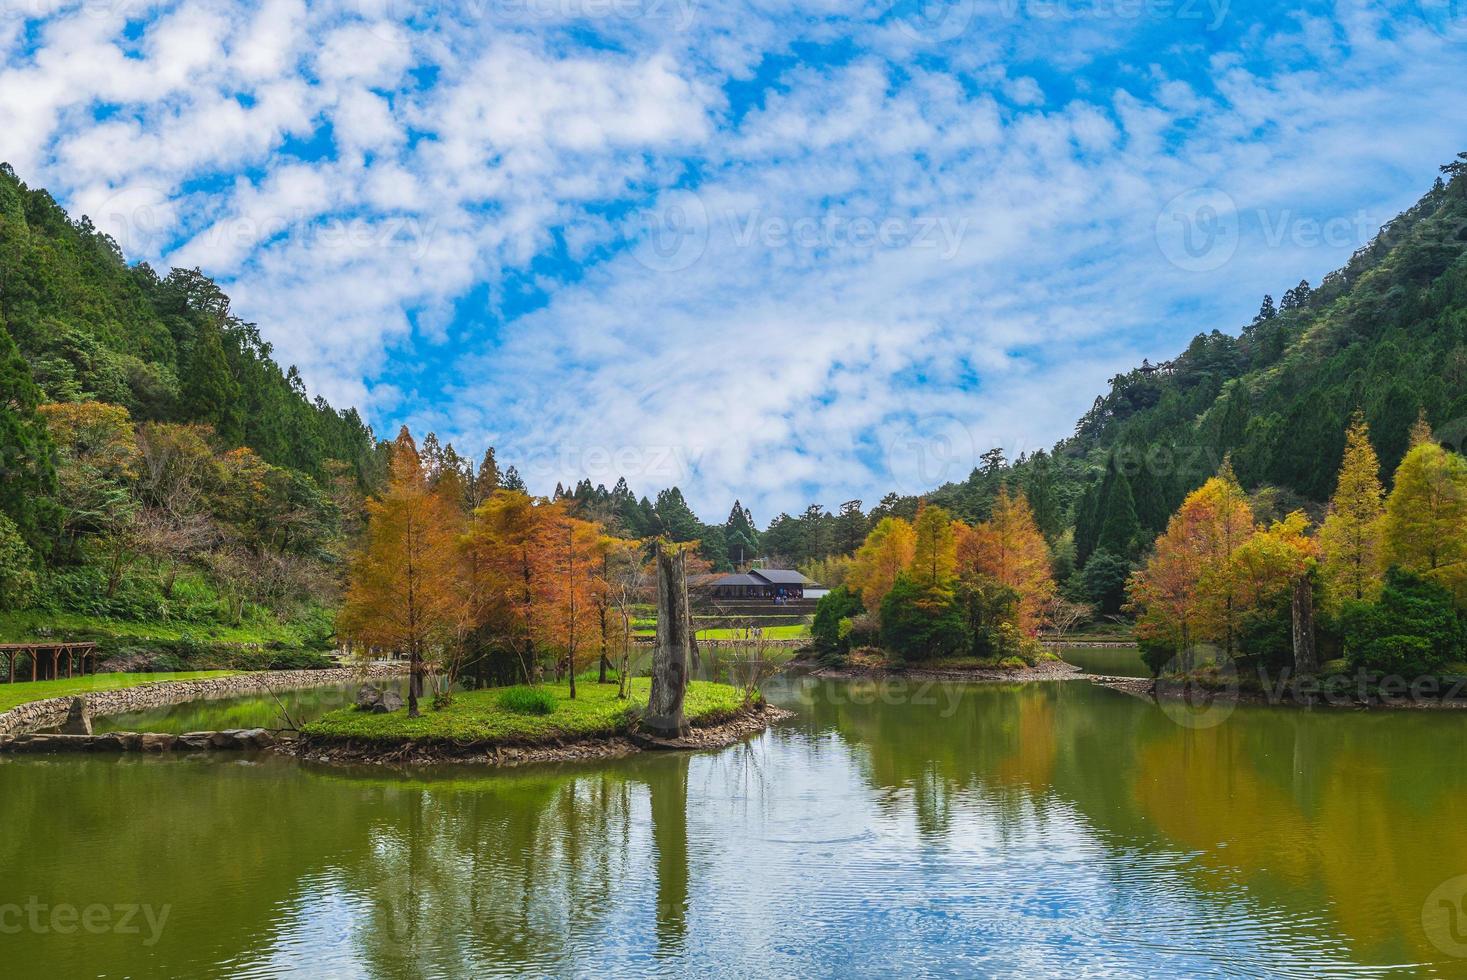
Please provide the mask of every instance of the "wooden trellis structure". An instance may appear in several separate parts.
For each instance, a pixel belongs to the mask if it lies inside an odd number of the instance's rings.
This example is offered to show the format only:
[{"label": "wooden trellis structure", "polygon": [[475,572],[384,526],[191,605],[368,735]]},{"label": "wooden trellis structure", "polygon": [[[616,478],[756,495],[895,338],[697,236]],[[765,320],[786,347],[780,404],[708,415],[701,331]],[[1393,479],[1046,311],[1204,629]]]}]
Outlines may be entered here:
[{"label": "wooden trellis structure", "polygon": [[[15,683],[17,660],[23,655],[30,657],[30,681],[87,675],[89,666],[94,673],[97,642],[75,642],[65,643],[43,642],[0,644],[0,654],[6,661],[4,673],[9,683]],[[61,672],[64,664],[65,674]]]}]

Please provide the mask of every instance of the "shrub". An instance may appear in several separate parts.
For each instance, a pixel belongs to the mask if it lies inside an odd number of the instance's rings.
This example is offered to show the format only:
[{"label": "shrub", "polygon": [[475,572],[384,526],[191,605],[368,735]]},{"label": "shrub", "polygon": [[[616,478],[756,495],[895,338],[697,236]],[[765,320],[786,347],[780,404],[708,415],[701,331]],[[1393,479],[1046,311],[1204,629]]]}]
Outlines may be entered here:
[{"label": "shrub", "polygon": [[548,715],[555,711],[558,703],[555,694],[543,688],[527,686],[518,686],[505,689],[499,694],[498,701],[500,707],[515,714],[530,715]]},{"label": "shrub", "polygon": [[833,589],[817,602],[812,628],[812,638],[817,649],[826,653],[835,652],[844,653],[849,650],[849,624],[842,632],[842,624],[864,611],[858,595],[844,586],[840,586]]},{"label": "shrub", "polygon": [[1102,613],[1109,614],[1119,613],[1125,601],[1127,584],[1134,567],[1129,561],[1104,549],[1098,549],[1090,557],[1079,574],[1080,589],[1087,601],[1097,606]]},{"label": "shrub", "polygon": [[29,604],[34,595],[37,581],[34,569],[34,555],[21,536],[15,523],[5,513],[0,513],[0,609],[19,609]]},{"label": "shrub", "polygon": [[1346,652],[1351,665],[1358,669],[1403,674],[1432,673],[1467,655],[1467,625],[1455,607],[1451,593],[1433,582],[1397,568],[1388,571],[1379,599],[1373,603],[1347,603],[1339,618],[1346,638]]},{"label": "shrub", "polygon": [[929,659],[956,655],[964,649],[966,637],[961,609],[950,591],[923,587],[905,574],[900,574],[881,606],[881,634],[883,646],[907,660]]}]

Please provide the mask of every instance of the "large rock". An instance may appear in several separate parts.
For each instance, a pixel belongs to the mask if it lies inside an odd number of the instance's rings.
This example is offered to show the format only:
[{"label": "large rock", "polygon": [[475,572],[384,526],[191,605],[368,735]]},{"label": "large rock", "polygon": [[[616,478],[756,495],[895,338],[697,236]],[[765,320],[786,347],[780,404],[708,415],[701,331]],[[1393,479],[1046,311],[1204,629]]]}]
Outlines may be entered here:
[{"label": "large rock", "polygon": [[177,740],[176,736],[170,734],[144,733],[141,737],[139,748],[144,752],[168,752],[172,751]]},{"label": "large rock", "polygon": [[242,748],[252,748],[261,749],[273,746],[276,742],[275,735],[267,730],[256,728],[257,729],[242,730],[234,733]]},{"label": "large rock", "polygon": [[388,714],[402,709],[404,704],[402,696],[393,691],[384,691],[371,709],[372,713],[381,714]]},{"label": "large rock", "polygon": [[90,710],[85,699],[81,697],[74,697],[71,701],[67,716],[59,730],[60,734],[66,735],[91,736],[93,732]]},{"label": "large rock", "polygon": [[404,699],[395,692],[368,685],[358,691],[356,698],[356,706],[358,710],[380,714],[393,712],[402,708]]}]

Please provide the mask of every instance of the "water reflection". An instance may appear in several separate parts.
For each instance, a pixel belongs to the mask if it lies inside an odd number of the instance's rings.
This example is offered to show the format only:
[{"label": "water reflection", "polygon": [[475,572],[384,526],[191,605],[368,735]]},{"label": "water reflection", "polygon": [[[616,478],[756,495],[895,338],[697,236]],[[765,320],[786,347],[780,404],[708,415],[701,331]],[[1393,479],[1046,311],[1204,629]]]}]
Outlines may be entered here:
[{"label": "water reflection", "polygon": [[1029,972],[1380,974],[1411,963],[1417,972],[1464,973],[1422,930],[1422,905],[1440,882],[1467,871],[1467,794],[1458,717],[1432,714],[1329,714],[1241,708],[1218,729],[1182,729],[1151,705],[1082,683],[932,688],[787,680],[770,696],[797,709],[796,722],[720,753],[639,756],[619,763],[486,772],[460,766],[419,773],[303,766],[281,759],[11,759],[1,762],[0,902],[170,904],[172,912],[160,942],[145,948],[136,936],[23,932],[1,938],[12,975],[130,974],[455,976],[533,973],[746,973]]}]

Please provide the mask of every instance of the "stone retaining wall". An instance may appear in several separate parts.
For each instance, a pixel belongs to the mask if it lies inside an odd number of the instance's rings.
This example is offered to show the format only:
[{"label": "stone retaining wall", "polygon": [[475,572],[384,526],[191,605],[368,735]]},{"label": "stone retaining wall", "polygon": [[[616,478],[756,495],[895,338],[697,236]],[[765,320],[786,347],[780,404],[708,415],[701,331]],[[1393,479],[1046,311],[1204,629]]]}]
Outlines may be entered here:
[{"label": "stone retaining wall", "polygon": [[[407,663],[333,669],[262,672],[186,681],[160,681],[130,688],[82,693],[91,715],[102,716],[149,710],[206,698],[242,697],[274,691],[306,688],[403,675],[407,672]],[[16,735],[58,726],[64,721],[74,695],[69,695],[25,704],[0,714],[0,735]]]},{"label": "stone retaining wall", "polygon": [[180,735],[148,733],[111,733],[100,735],[25,734],[17,735],[0,735],[0,753],[109,753],[142,752],[148,753],[212,751],[243,751],[269,748],[277,744],[277,736],[263,728],[212,732],[197,732]]}]

